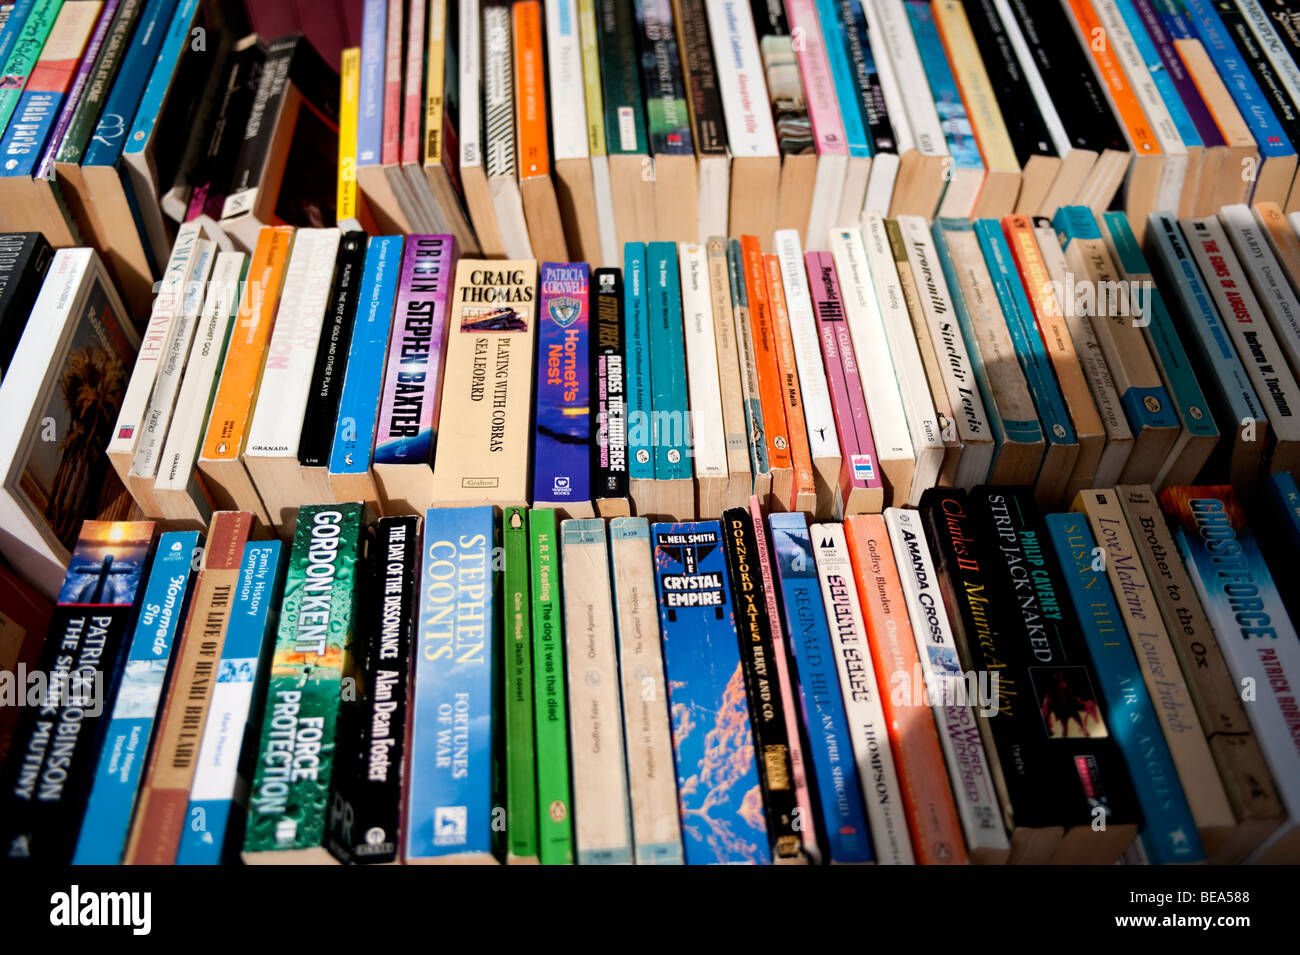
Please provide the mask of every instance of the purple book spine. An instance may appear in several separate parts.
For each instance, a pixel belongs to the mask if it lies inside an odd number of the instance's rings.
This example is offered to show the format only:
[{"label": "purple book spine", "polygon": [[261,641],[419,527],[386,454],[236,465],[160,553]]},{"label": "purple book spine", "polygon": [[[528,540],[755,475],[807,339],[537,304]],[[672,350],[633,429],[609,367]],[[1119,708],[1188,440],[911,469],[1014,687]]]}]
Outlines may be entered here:
[{"label": "purple book spine", "polygon": [[1131,0],[1153,44],[1157,50],[1166,71],[1172,80],[1185,108],[1206,148],[1218,147],[1226,144],[1218,125],[1214,119],[1195,82],[1188,72],[1152,0]]},{"label": "purple book spine", "polygon": [[541,300],[535,408],[533,496],[536,501],[557,504],[578,504],[591,501],[591,433],[589,413],[589,379],[590,277],[587,263],[541,263]]},{"label": "purple book spine", "polygon": [[119,4],[119,0],[106,0],[90,41],[79,64],[78,69],[35,172],[34,179],[49,179],[60,145],[83,95],[100,49],[107,35],[109,27]]},{"label": "purple book spine", "polygon": [[389,344],[374,453],[374,464],[431,464],[435,450],[441,400],[441,387],[448,339],[449,301],[457,256],[453,235],[411,235],[405,241],[397,300]]},{"label": "purple book spine", "polygon": [[844,314],[832,256],[826,252],[809,252],[806,258],[815,313],[831,392],[833,413],[839,435],[844,469],[841,480],[844,497],[854,488],[874,489],[882,487],[881,476],[877,467],[875,449],[848,326]]}]

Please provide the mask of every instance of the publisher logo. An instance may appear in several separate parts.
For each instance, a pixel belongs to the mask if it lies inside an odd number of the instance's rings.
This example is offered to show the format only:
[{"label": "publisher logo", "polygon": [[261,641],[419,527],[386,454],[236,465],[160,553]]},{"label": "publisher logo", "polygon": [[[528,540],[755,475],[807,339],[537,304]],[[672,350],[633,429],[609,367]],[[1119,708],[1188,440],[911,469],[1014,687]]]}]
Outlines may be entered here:
[{"label": "publisher logo", "polygon": [[434,830],[434,844],[440,846],[461,845],[466,842],[467,832],[467,808],[463,806],[435,807]]},{"label": "publisher logo", "polygon": [[50,896],[51,909],[49,918],[51,926],[115,926],[130,927],[134,935],[148,935],[151,931],[151,893],[147,891],[95,892],[82,892],[75,883],[68,892],[57,892]]}]

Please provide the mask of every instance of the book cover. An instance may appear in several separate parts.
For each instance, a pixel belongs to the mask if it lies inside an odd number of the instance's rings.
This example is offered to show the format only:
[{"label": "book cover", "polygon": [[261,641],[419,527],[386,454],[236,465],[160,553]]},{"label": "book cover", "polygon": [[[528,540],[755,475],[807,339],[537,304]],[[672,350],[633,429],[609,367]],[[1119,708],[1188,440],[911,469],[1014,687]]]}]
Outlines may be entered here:
[{"label": "book cover", "polygon": [[538,320],[538,369],[534,413],[532,497],[536,506],[555,506],[571,517],[593,516],[590,377],[590,267],[585,263],[544,263],[540,266],[540,304]]}]

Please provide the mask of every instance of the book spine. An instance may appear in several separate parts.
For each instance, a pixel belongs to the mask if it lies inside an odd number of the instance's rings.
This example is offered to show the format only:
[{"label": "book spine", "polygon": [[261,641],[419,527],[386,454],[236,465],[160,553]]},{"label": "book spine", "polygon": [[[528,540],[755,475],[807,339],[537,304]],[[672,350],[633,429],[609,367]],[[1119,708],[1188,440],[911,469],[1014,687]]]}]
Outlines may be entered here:
[{"label": "book spine", "polygon": [[[926,0],[904,0],[908,19],[928,84],[928,91],[945,137],[946,148],[955,169],[984,170],[984,164],[969,116],[947,58],[930,2]],[[910,94],[918,97],[922,91],[916,90]]]},{"label": "book spine", "polygon": [[35,0],[17,0],[11,5],[6,19],[0,27],[0,64],[6,61],[12,51],[24,24],[34,5]]},{"label": "book spine", "polygon": [[0,237],[0,377],[7,370],[25,329],[27,319],[43,284],[53,257],[53,250],[41,233],[11,233]]},{"label": "book spine", "polygon": [[763,259],[772,318],[772,331],[778,367],[783,409],[786,418],[793,475],[791,498],[791,509],[802,509],[807,507],[806,499],[815,498],[816,490],[812,461],[787,305],[783,286],[781,260],[777,255],[765,254]]},{"label": "book spine", "polygon": [[611,155],[648,154],[648,146],[645,103],[641,91],[636,44],[637,30],[632,0],[597,0],[596,9],[599,43],[599,69],[597,73],[602,83],[604,114],[604,133],[606,152]]},{"label": "book spine", "polygon": [[752,346],[768,463],[771,470],[789,470],[792,464],[789,432],[781,392],[779,363],[773,324],[772,305],[767,292],[767,283],[760,244],[756,236],[746,236],[741,239]]},{"label": "book spine", "polygon": [[651,242],[646,245],[651,391],[651,441],[655,480],[689,479],[692,473],[689,442],[689,411],[682,304],[676,245],[671,242]]},{"label": "book spine", "polygon": [[39,161],[33,171],[33,178],[47,180],[51,178],[54,163],[74,118],[79,110],[98,59],[115,21],[119,7],[119,0],[108,0],[104,4],[94,29],[86,45],[69,86],[60,111],[47,139]]},{"label": "book spine", "polygon": [[[1159,70],[1167,74],[1196,130],[1197,136],[1207,149],[1226,145],[1225,139],[1204,96],[1178,50],[1177,39],[1170,31],[1154,0],[1124,0],[1121,8],[1130,6],[1159,55]],[[1135,37],[1139,31],[1136,27],[1132,27]],[[1151,71],[1156,76],[1156,68]]]},{"label": "book spine", "polygon": [[570,104],[584,103],[585,81],[577,0],[560,0],[545,5],[546,22],[545,33],[550,101],[561,106],[550,111],[554,157],[557,162],[570,159],[586,159],[590,156],[585,109],[570,108]]},{"label": "book spine", "polygon": [[565,688],[564,609],[560,591],[561,582],[560,546],[556,526],[556,512],[548,509],[531,509],[527,515],[529,540],[533,692],[535,719],[537,802],[539,812],[538,837],[540,861],[546,865],[568,865],[573,861],[568,722],[568,699]]},{"label": "book spine", "polygon": [[[417,141],[415,161],[427,167],[445,165],[449,171],[458,171],[457,159],[448,149],[448,137],[444,135],[445,130],[455,128],[448,102],[449,59],[447,52],[449,44],[453,54],[450,60],[454,64],[457,39],[449,39],[449,35],[456,37],[456,18],[458,11],[454,9],[449,18],[447,0],[435,0],[429,6],[427,14],[427,40],[417,59],[424,66],[422,116],[422,128],[417,134],[421,139]],[[453,80],[450,85],[451,101],[457,102],[458,84]]]},{"label": "book spine", "polygon": [[[253,40],[232,54],[220,104],[190,199],[186,221],[203,214],[219,220],[232,183],[243,135],[253,104],[267,51],[263,44]],[[338,196],[336,220],[341,223],[356,215],[355,160],[355,125],[350,133],[340,129],[340,189],[347,194]],[[355,49],[343,53],[340,102],[351,95],[351,121],[355,123],[358,73],[355,58],[348,57]],[[350,183],[342,181],[344,148],[351,150]]]},{"label": "book spine", "polygon": [[105,736],[94,781],[81,824],[73,864],[118,864],[122,859],[156,716],[181,622],[187,619],[197,555],[201,549],[201,535],[196,532],[175,532],[162,534],[144,593],[141,612],[133,632],[121,686]]},{"label": "book spine", "polygon": [[511,6],[514,45],[515,105],[520,180],[550,176],[550,166],[544,64],[542,54],[542,28],[540,4],[537,0],[521,0]]},{"label": "book spine", "polygon": [[173,76],[177,73],[180,60],[189,46],[191,29],[195,24],[200,9],[199,0],[180,0],[172,17],[147,84],[144,89],[130,132],[123,146],[123,154],[142,151],[151,140],[154,127],[163,110],[171,85]]},{"label": "book spine", "polygon": [[36,0],[20,28],[8,57],[0,66],[0,132],[6,129],[32,71],[37,63],[62,7],[63,0]]},{"label": "book spine", "polygon": [[504,787],[506,795],[507,860],[515,862],[539,862],[538,831],[537,767],[535,763],[532,643],[529,583],[527,507],[508,507],[502,514],[502,541],[504,557],[502,608],[503,623],[501,652],[504,671]]},{"label": "book spine", "polygon": [[1286,355],[1293,370],[1300,367],[1300,303],[1287,276],[1274,254],[1263,229],[1256,221],[1249,207],[1243,203],[1221,207],[1218,214],[1241,263],[1248,272],[1252,285],[1270,323],[1279,345]]},{"label": "book spine", "polygon": [[[869,23],[873,21],[872,35],[881,37],[882,61],[889,60],[901,110],[890,109],[892,116],[900,112],[906,115],[912,148],[927,156],[946,156],[946,131],[937,110],[937,100],[932,94],[927,75],[928,62],[922,60],[917,37],[910,21],[910,14],[903,0],[865,0],[864,8],[868,13]],[[905,141],[900,137],[899,154],[907,151]],[[942,58],[941,47],[927,51]]]},{"label": "book spine", "polygon": [[342,51],[340,70],[340,113],[338,175],[336,194],[336,222],[341,230],[350,231],[359,230],[357,173],[358,159],[358,132],[361,97],[361,50],[355,47]]},{"label": "book spine", "polygon": [[941,0],[933,5],[933,18],[952,69],[957,89],[965,106],[976,143],[988,171],[1020,172],[1020,165],[987,71],[968,18],[962,4],[956,0]]},{"label": "book spine", "polygon": [[[418,627],[412,650],[415,661],[412,678],[405,796],[403,858],[407,862],[433,862],[445,857],[490,859],[497,854],[498,833],[494,828],[496,757],[502,727],[498,721],[493,676],[501,670],[495,641],[501,617],[493,555],[498,540],[497,521],[492,507],[430,509],[425,516]],[[449,710],[460,723],[462,744],[448,755],[444,721]]]},{"label": "book spine", "polygon": [[590,377],[594,394],[594,441],[592,489],[594,499],[626,499],[628,494],[629,455],[628,440],[628,399],[622,281],[619,269],[603,268],[594,272],[595,298],[593,316],[595,331],[590,349],[591,364]]},{"label": "book spine", "polygon": [[727,243],[728,276],[733,310],[733,325],[740,370],[741,391],[743,400],[751,472],[756,486],[764,479],[770,483],[771,468],[764,431],[764,423],[750,321],[750,304],[748,300],[745,264],[740,239],[732,238]]},{"label": "book spine", "polygon": [[541,304],[539,313],[537,390],[534,419],[533,499],[578,507],[593,499],[590,413],[590,277],[587,263],[542,263],[540,276]]},{"label": "book spine", "polygon": [[850,156],[871,156],[871,149],[864,117],[862,97],[849,57],[850,47],[845,34],[854,28],[852,21],[843,17],[841,5],[832,0],[815,0],[815,7],[827,63],[834,88],[845,136],[845,141]]},{"label": "book spine", "polygon": [[601,67],[597,5],[597,0],[578,0],[577,14],[580,43],[587,144],[588,151],[593,160],[604,160],[607,154],[603,92],[604,77]]},{"label": "book spine", "polygon": [[753,518],[747,508],[739,507],[723,511],[721,524],[733,601],[733,618],[739,633],[739,646],[762,790],[769,844],[775,861],[799,861],[802,857],[798,802],[790,760],[789,739],[800,730],[786,723],[785,688],[772,672],[776,653],[765,589],[758,560]]},{"label": "book spine", "polygon": [[650,313],[646,251],[644,243],[632,242],[624,246],[624,363],[626,396],[628,473],[631,480],[649,480],[655,477],[651,443],[652,399]]},{"label": "book spine", "polygon": [[741,368],[740,344],[736,329],[732,293],[731,271],[727,240],[716,236],[706,242],[717,358],[717,373],[722,400],[723,423],[729,472],[747,488],[752,489],[750,460],[746,418],[745,383]]},{"label": "book spine", "polygon": [[257,743],[258,723],[266,689],[285,566],[282,542],[248,543],[243,550],[229,623],[190,792],[175,864],[218,864],[227,858],[228,850],[242,843],[246,793]]},{"label": "book spine", "polygon": [[[801,42],[797,56],[815,150],[818,156],[845,155],[848,149],[844,120],[841,114],[837,87],[830,60],[831,55],[819,21],[816,0],[788,0],[788,14],[791,28],[799,32]],[[813,241],[820,244],[821,236],[812,236]]]},{"label": "book spine", "polygon": [[406,238],[390,337],[374,448],[374,464],[426,464],[432,462],[436,449],[443,380],[449,346],[449,301],[457,259],[455,237],[448,235],[417,235]]},{"label": "book spine", "polygon": [[[1270,103],[1275,117],[1285,130],[1293,147],[1300,135],[1300,113],[1296,110],[1300,91],[1299,68],[1278,48],[1280,44],[1260,10],[1249,3],[1232,0],[1214,0],[1213,6],[1225,30],[1231,35],[1247,65],[1256,79],[1265,98]],[[1260,35],[1261,25],[1266,33]]]},{"label": "book spine", "polygon": [[753,19],[747,3],[742,0],[705,0],[721,99],[726,120],[728,143],[733,158],[766,157],[779,155],[776,134],[769,104],[753,93],[766,87]]},{"label": "book spine", "polygon": [[382,160],[386,56],[385,52],[388,0],[364,0],[361,41],[360,90],[356,146],[358,167],[379,164]]},{"label": "book spine", "polygon": [[[761,812],[762,790],[750,717],[745,700],[745,678],[731,602],[721,526],[717,520],[691,523],[659,523],[651,526],[665,672],[672,723],[674,756],[678,780],[700,779],[700,786],[678,791],[686,863],[770,863],[768,830]],[[726,825],[733,838],[719,841],[691,823],[702,810]],[[720,758],[734,768],[725,785],[709,768]]]},{"label": "book spine", "polygon": [[230,183],[229,192],[222,205],[221,219],[231,219],[249,212],[253,209],[263,169],[268,160],[276,124],[273,119],[278,115],[289,85],[289,76],[297,47],[295,41],[286,39],[275,42],[268,47],[264,63],[254,82],[254,93]]},{"label": "book spine", "polygon": [[1094,44],[1090,42],[1094,37],[1105,35],[1105,31],[1089,0],[1066,0],[1073,29],[1092,60],[1097,79],[1103,85],[1112,108],[1136,156],[1163,156],[1163,151],[1116,54],[1112,50],[1109,44]]},{"label": "book spine", "polygon": [[699,157],[724,157],[727,152],[726,128],[718,78],[711,48],[704,0],[673,0],[673,12],[678,34],[678,46],[685,82],[685,90],[691,123],[692,141]]},{"label": "book spine", "polygon": [[633,863],[632,824],[629,803],[628,767],[624,748],[616,642],[605,525],[602,519],[566,520],[561,525],[567,675],[570,694],[570,724],[575,821],[576,858],[580,865],[612,865]]},{"label": "book spine", "polygon": [[379,408],[382,399],[385,362],[398,283],[402,244],[401,236],[369,237],[351,338],[331,444],[329,467],[331,473],[363,473],[370,468]]},{"label": "book spine", "polygon": [[404,67],[402,73],[400,127],[398,159],[402,164],[416,164],[420,162],[421,149],[423,145],[422,128],[425,104],[424,96],[425,24],[428,3],[415,3],[406,6]]},{"label": "book spine", "polygon": [[358,569],[363,510],[361,503],[301,506],[288,567],[252,786],[243,852],[245,859],[271,853],[323,848],[326,840],[327,806],[330,800],[345,652],[352,652],[358,595],[352,588]]},{"label": "book spine", "polygon": [[720,388],[716,330],[708,262],[704,247],[695,243],[681,243],[679,255],[688,392],[689,428],[683,429],[690,446],[696,480],[715,479],[726,483],[729,477],[726,437]]},{"label": "book spine", "polygon": [[683,73],[675,32],[673,7],[670,0],[634,0],[642,80],[644,86],[649,149],[652,155],[695,155]]},{"label": "book spine", "polygon": [[864,7],[864,0],[838,0],[849,56],[862,104],[867,133],[873,154],[898,152],[898,145],[875,52],[873,48],[870,28]]},{"label": "book spine", "polygon": [[402,0],[388,0],[388,9],[385,24],[384,58],[385,62],[383,97],[382,131],[380,161],[383,166],[390,166],[400,161],[400,151],[402,126],[403,44],[403,22],[405,14],[405,5]]},{"label": "book spine", "polygon": [[609,528],[618,635],[618,653],[636,864],[682,864],[683,855],[676,780],[665,770],[672,762],[672,736],[654,589],[654,570],[647,519],[638,517],[613,518]]}]

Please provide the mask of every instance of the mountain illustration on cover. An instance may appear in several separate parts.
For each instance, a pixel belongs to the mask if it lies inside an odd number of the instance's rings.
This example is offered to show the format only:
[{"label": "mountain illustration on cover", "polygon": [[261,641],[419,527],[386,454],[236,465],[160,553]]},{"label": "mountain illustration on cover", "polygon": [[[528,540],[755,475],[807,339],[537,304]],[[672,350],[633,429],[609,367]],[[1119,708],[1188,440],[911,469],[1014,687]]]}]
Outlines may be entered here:
[{"label": "mountain illustration on cover", "polygon": [[656,576],[684,844],[687,863],[770,863],[770,851],[733,611],[727,583],[720,525],[715,520],[695,523],[653,525],[652,531]]},{"label": "mountain illustration on cover", "polygon": [[460,331],[469,333],[504,332],[525,332],[528,328],[526,320],[520,316],[515,309],[508,307],[501,307],[482,314],[466,314],[462,320]]}]

